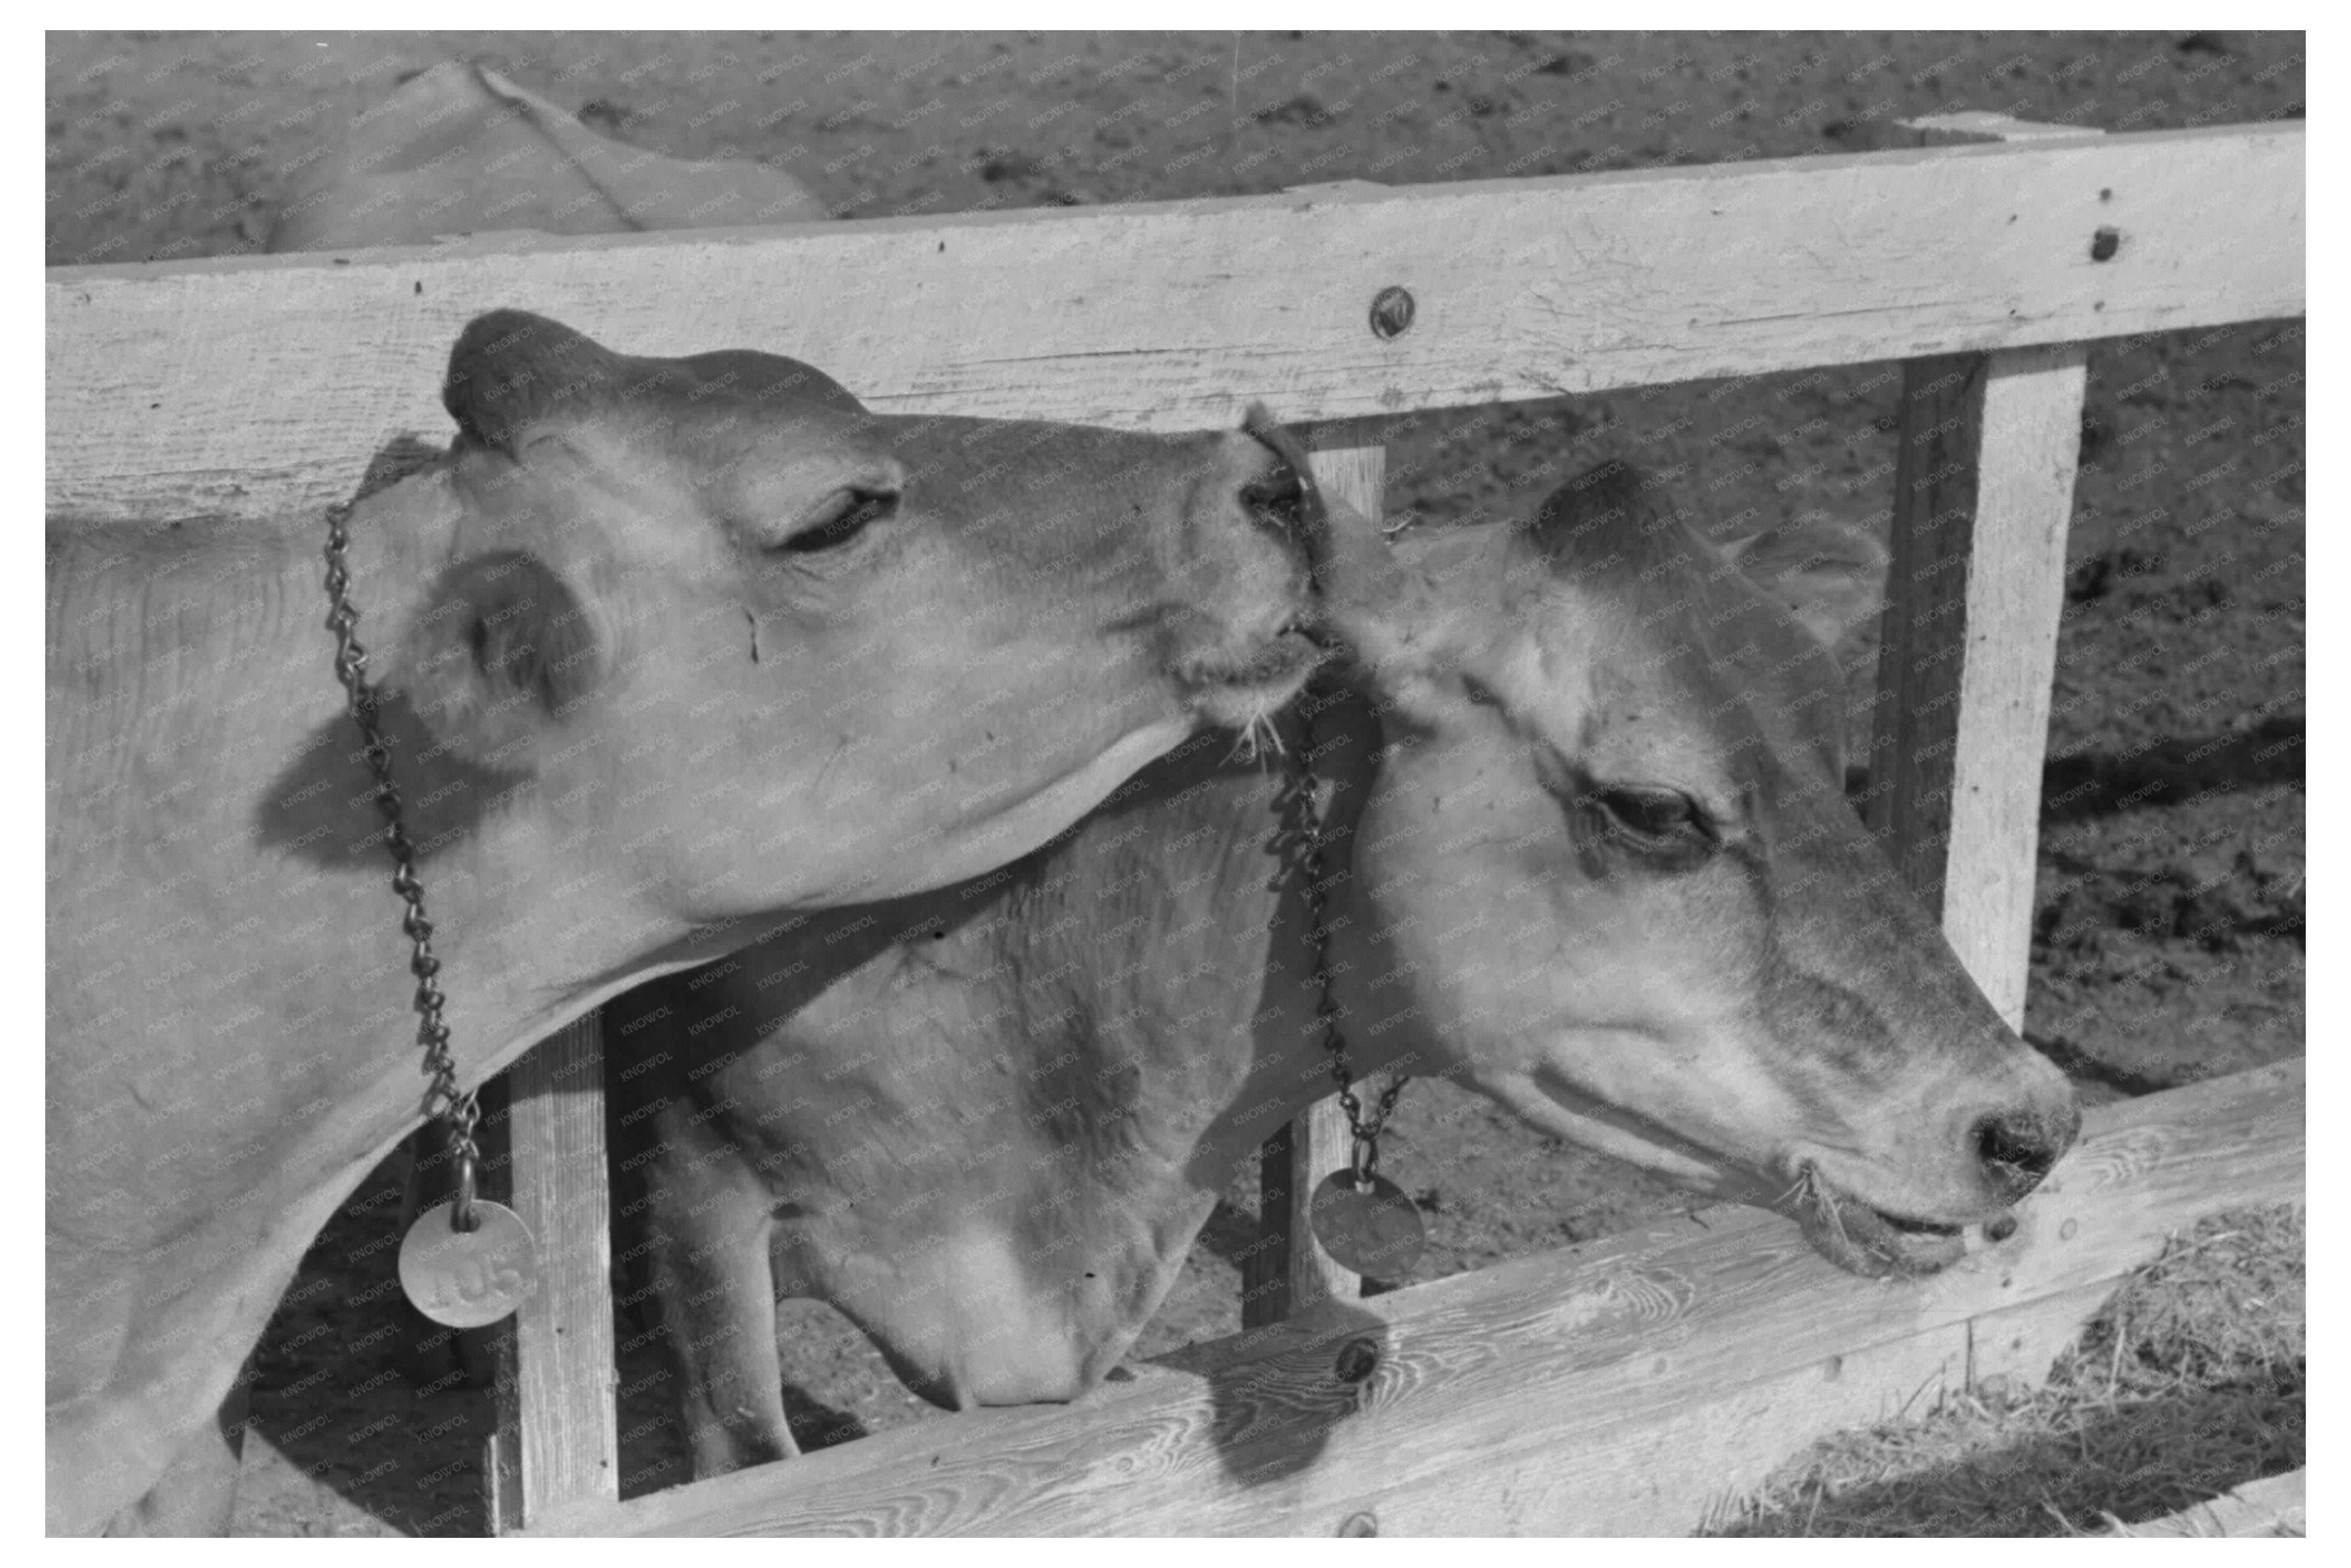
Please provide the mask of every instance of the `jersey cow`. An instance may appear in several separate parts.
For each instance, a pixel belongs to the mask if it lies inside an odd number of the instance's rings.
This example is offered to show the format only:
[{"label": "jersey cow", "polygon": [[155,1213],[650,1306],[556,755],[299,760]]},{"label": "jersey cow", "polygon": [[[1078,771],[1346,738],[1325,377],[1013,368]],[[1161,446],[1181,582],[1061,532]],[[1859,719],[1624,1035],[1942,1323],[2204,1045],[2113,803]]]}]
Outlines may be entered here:
[{"label": "jersey cow", "polygon": [[[543,318],[503,310],[475,319],[454,346],[444,396],[459,432],[447,456],[360,501],[349,516],[350,579],[434,921],[459,1077],[474,1084],[554,1029],[642,979],[739,946],[770,913],[903,895],[977,875],[1035,848],[1203,724],[1249,725],[1290,696],[1319,653],[1292,624],[1307,610],[1305,558],[1265,498],[1282,462],[1239,431],[1176,438],[1013,422],[874,416],[813,367],[760,352],[633,359]],[[99,1529],[178,1464],[202,1471],[227,1454],[214,1416],[311,1237],[359,1179],[419,1121],[423,1085],[408,957],[369,777],[335,673],[321,579],[324,517],[275,528],[52,526],[47,575],[47,1500],[53,1531]],[[120,1527],[194,1528],[158,1506],[115,1521]]]},{"label": "jersey cow", "polygon": [[[1547,1133],[1656,1170],[1693,1190],[1789,1211],[1828,1258],[1860,1273],[1930,1271],[1959,1255],[1961,1229],[2022,1197],[2068,1146],[2077,1119],[2065,1080],[2001,1023],[1844,800],[1842,680],[1825,643],[1875,591],[1883,552],[1769,535],[1737,563],[1717,555],[1627,469],[1610,464],[1560,491],[1528,527],[1466,529],[1389,551],[1368,521],[1340,507],[1320,524],[1329,615],[1354,649],[1353,691],[1307,706],[1345,870],[1329,880],[1333,956],[1354,1070],[1453,1073]],[[1238,1162],[1327,1090],[1296,847],[1278,835],[1278,779],[1198,745],[1162,760],[1053,846],[964,887],[804,919],[712,967],[664,978],[607,1009],[617,1253],[660,1306],[702,1474],[792,1453],[779,1398],[773,1300],[822,1296],[862,1326],[910,1386],[948,1407],[1074,1398],[1110,1370],[1150,1317]]]}]

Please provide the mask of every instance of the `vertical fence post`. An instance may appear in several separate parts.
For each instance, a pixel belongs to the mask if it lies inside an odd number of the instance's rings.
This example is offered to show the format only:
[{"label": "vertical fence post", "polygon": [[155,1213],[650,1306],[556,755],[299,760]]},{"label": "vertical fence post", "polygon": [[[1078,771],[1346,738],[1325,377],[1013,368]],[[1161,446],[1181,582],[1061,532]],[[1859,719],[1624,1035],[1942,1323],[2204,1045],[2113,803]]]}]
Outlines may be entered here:
[{"label": "vertical fence post", "polygon": [[[2085,344],[1914,360],[1905,363],[1887,591],[1880,654],[1867,819],[1908,883],[1937,913],[1959,959],[2011,1028],[2022,1027],[2036,864],[2039,800],[2085,375]],[[2094,135],[2097,132],[1970,112],[1908,122],[1921,145]]]},{"label": "vertical fence post", "polygon": [[611,1312],[601,1048],[598,1015],[592,1012],[530,1049],[511,1069],[511,1204],[536,1239],[540,1284],[500,1333],[496,1423],[486,1466],[494,1531],[502,1532],[531,1524],[563,1504],[618,1499],[615,1347]]},{"label": "vertical fence post", "polygon": [[[1349,1159],[1350,1138],[1343,1109],[1334,1094],[1320,1100],[1262,1145],[1260,1153],[1260,1246],[1245,1262],[1243,1273],[1243,1327],[1260,1326],[1297,1315],[1330,1298],[1359,1295],[1362,1280],[1332,1259],[1313,1238],[1307,1209],[1318,1183]],[[1302,430],[1316,484],[1376,520],[1384,515],[1384,452],[1377,419],[1320,423]]]}]

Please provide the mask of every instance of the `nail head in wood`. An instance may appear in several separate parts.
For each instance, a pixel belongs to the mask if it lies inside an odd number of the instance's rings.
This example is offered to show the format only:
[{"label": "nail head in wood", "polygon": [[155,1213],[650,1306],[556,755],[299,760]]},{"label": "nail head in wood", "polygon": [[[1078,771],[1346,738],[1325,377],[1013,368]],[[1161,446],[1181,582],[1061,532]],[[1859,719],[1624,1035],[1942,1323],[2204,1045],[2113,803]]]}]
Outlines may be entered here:
[{"label": "nail head in wood", "polygon": [[1350,1515],[1340,1525],[1336,1532],[1338,1538],[1374,1538],[1379,1534],[1375,1515],[1365,1510]]},{"label": "nail head in wood", "polygon": [[1416,311],[1416,300],[1408,290],[1399,286],[1390,286],[1380,290],[1371,304],[1370,321],[1374,335],[1384,340],[1395,339],[1412,325]]},{"label": "nail head in wood", "polygon": [[2095,232],[2091,252],[2092,259],[2096,262],[2104,262],[2113,258],[2119,247],[2119,235],[2117,230],[2109,226],[2101,226]]}]

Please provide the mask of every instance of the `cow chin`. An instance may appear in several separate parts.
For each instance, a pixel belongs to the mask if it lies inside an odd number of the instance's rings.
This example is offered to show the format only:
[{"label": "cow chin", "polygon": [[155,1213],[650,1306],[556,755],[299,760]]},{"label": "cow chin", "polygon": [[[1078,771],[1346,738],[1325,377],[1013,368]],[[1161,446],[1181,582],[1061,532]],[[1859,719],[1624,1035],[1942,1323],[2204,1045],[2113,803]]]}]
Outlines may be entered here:
[{"label": "cow chin", "polygon": [[1295,696],[1323,655],[1323,650],[1301,631],[1287,628],[1250,653],[1237,656],[1219,653],[1190,658],[1176,673],[1186,687],[1189,706],[1202,720],[1220,727],[1247,732],[1262,724]]},{"label": "cow chin", "polygon": [[1823,1180],[1815,1166],[1802,1166],[1793,1186],[1774,1207],[1797,1221],[1807,1241],[1826,1259],[1849,1272],[1865,1277],[1914,1277],[1935,1273],[1958,1261],[1966,1250],[1959,1225],[1902,1218],[1874,1207]]}]

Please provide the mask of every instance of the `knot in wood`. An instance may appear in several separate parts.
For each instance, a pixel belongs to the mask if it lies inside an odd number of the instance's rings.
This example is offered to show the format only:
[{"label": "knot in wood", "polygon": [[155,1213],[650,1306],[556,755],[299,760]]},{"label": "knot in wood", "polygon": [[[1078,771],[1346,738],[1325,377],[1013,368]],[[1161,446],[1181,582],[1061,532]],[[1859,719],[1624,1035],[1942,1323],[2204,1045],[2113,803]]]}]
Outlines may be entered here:
[{"label": "knot in wood", "polygon": [[1339,1351],[1334,1368],[1336,1376],[1343,1382],[1351,1384],[1360,1383],[1368,1378],[1377,1366],[1380,1354],[1378,1344],[1370,1338],[1358,1338],[1349,1342]]},{"label": "knot in wood", "polygon": [[1398,337],[1412,325],[1416,311],[1416,302],[1411,293],[1400,286],[1388,286],[1375,295],[1370,309],[1370,323],[1374,335],[1384,340]]}]

